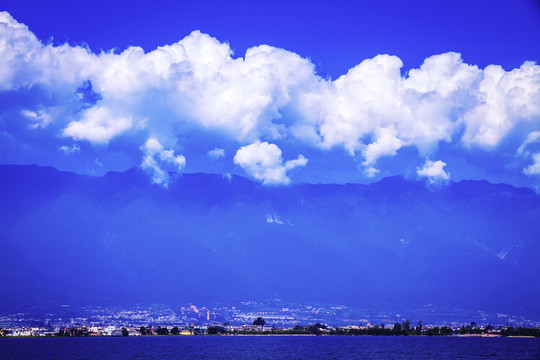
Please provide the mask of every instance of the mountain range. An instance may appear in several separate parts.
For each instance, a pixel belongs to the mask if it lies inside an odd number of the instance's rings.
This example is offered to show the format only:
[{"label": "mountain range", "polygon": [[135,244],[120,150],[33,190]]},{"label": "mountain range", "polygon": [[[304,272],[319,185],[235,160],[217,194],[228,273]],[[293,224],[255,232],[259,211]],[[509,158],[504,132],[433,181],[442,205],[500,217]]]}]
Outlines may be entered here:
[{"label": "mountain range", "polygon": [[431,304],[539,317],[540,280],[540,196],[530,189],[479,181],[450,182],[447,186],[436,188],[395,176],[368,185],[300,184],[278,187],[268,187],[242,177],[195,173],[179,175],[167,188],[151,184],[147,175],[139,168],[92,177],[34,165],[0,165],[0,285],[2,292],[0,307],[7,311],[23,306],[72,303],[96,305],[142,302],[182,303],[198,301],[209,303],[276,298],[300,302],[321,302],[352,305],[375,309]]}]

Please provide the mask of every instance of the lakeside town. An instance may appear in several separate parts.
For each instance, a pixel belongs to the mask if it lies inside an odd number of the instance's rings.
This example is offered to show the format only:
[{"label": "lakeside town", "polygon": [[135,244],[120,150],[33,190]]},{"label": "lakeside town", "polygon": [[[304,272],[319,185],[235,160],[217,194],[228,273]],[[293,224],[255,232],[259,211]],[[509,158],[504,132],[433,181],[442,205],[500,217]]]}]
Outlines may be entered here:
[{"label": "lakeside town", "polygon": [[268,326],[263,318],[259,317],[252,324],[234,325],[217,323],[210,325],[199,325],[161,326],[122,327],[112,326],[86,326],[45,328],[47,327],[0,328],[0,337],[96,337],[105,336],[114,337],[137,336],[184,336],[207,335],[239,336],[276,335],[311,336],[447,336],[470,337],[540,337],[540,327],[523,327],[503,326],[495,327],[491,325],[484,326],[473,323],[459,327],[424,325],[419,321],[416,326],[412,326],[409,320],[387,326],[383,325],[361,325],[333,326],[318,323],[311,325],[297,325],[291,328]]},{"label": "lakeside town", "polygon": [[522,317],[482,312],[467,312],[428,305],[421,309],[407,310],[402,313],[393,313],[363,309],[340,305],[317,304],[303,305],[275,300],[265,301],[245,301],[236,305],[202,306],[191,304],[175,307],[156,304],[147,306],[139,305],[128,308],[110,307],[79,307],[66,304],[46,313],[36,310],[11,314],[0,314],[0,337],[53,336],[111,336],[192,335],[422,335],[437,336],[444,335],[467,336],[540,336],[540,322],[526,319]]},{"label": "lakeside town", "polygon": [[272,335],[317,336],[436,336],[479,337],[540,337],[540,327],[523,327],[503,326],[495,327],[491,325],[484,326],[473,323],[459,327],[426,325],[419,321],[416,326],[412,326],[409,320],[387,326],[383,325],[358,325],[334,326],[318,323],[311,325],[297,325],[291,328],[277,327],[266,325],[266,321],[260,316],[252,324],[234,325],[227,323],[216,323],[209,325],[194,325],[196,324],[173,326],[151,325],[138,327],[96,326],[57,327],[53,328],[39,327],[26,327],[0,328],[0,337],[96,337],[105,336],[114,337],[137,336],[164,336],[169,335],[178,336],[213,335],[243,336]]}]

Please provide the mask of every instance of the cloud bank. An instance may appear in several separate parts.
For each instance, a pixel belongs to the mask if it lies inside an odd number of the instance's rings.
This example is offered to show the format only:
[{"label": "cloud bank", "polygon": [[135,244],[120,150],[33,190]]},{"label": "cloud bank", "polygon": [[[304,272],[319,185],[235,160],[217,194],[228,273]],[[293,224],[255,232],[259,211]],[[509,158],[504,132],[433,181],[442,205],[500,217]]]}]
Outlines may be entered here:
[{"label": "cloud bank", "polygon": [[[234,163],[252,177],[266,184],[289,184],[288,170],[298,167],[310,168],[306,158],[293,149],[315,149],[324,156],[325,151],[338,148],[359,163],[365,176],[375,176],[380,170],[380,158],[396,156],[403,148],[416,148],[419,165],[426,156],[436,156],[441,144],[452,144],[465,151],[497,152],[504,142],[512,136],[514,149],[527,164],[519,171],[527,175],[538,175],[539,154],[523,151],[528,144],[535,142],[540,128],[540,66],[526,61],[521,67],[507,71],[495,64],[482,69],[463,62],[460,54],[451,52],[431,56],[418,68],[402,74],[402,61],[397,56],[379,55],[363,61],[335,81],[318,76],[311,61],[292,52],[266,45],[249,48],[244,57],[234,57],[228,44],[196,31],[176,43],[160,47],[146,54],[140,47],[131,47],[119,53],[112,51],[97,54],[82,46],[44,44],[24,25],[18,22],[7,12],[0,12],[0,92],[6,96],[26,96],[24,101],[0,109],[2,137],[12,142],[46,136],[67,154],[78,155],[84,153],[83,142],[98,147],[114,146],[115,142],[139,152],[142,166],[150,175],[153,182],[166,186],[169,180],[167,171],[182,171],[190,154],[181,155],[183,138],[196,138],[207,145],[202,157],[215,160],[223,156],[226,150],[207,139],[221,138],[235,148]],[[418,175],[444,179],[443,162],[424,163]],[[294,144],[287,148],[287,156],[297,160],[282,161],[282,144]]]}]

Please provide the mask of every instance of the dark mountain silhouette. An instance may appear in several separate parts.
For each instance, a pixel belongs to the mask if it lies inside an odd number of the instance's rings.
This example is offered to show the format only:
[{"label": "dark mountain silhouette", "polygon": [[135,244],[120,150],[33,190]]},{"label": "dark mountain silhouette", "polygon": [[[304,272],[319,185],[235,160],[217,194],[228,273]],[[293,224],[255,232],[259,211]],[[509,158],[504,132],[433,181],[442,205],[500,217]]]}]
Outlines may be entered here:
[{"label": "dark mountain silhouette", "polygon": [[440,189],[429,189],[422,183],[391,176],[371,185],[349,185],[302,184],[283,187],[265,187],[241,177],[201,174],[183,174],[166,189],[152,184],[140,169],[109,173],[102,177],[83,176],[46,167],[3,165],[0,169],[0,286],[2,290],[0,305],[3,310],[43,303],[119,304],[130,302],[178,303],[192,301],[235,301],[276,297],[293,301],[339,303],[372,308],[432,304],[540,317],[537,301],[540,296],[540,197],[531,190],[483,181],[461,181]]}]

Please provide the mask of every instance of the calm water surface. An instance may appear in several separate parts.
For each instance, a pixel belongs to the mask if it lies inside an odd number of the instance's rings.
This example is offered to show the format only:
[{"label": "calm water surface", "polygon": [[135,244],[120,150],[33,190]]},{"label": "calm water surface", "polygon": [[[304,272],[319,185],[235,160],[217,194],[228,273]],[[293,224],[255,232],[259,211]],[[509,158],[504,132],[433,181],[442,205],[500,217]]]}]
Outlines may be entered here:
[{"label": "calm water surface", "polygon": [[540,338],[468,338],[428,337],[284,337],[280,336],[242,337],[155,337],[103,338],[9,338],[0,339],[0,359],[6,360],[11,359],[262,359],[425,359],[540,359]]}]

